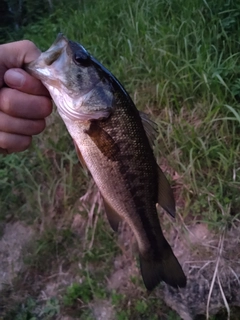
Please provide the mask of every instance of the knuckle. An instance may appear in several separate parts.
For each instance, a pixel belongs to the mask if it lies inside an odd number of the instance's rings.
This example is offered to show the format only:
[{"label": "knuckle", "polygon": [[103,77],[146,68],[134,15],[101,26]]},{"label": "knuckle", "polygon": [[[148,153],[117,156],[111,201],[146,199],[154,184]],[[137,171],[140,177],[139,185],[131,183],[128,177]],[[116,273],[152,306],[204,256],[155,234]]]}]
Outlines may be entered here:
[{"label": "knuckle", "polygon": [[41,116],[44,118],[50,115],[52,111],[52,102],[50,98],[42,96],[41,99]]},{"label": "knuckle", "polygon": [[30,145],[32,140],[32,137],[30,136],[24,136],[23,138],[22,136],[21,143],[22,144],[19,144],[20,149],[19,150],[19,151],[23,151],[27,149]]},{"label": "knuckle", "polygon": [[38,134],[44,130],[46,126],[45,121],[46,120],[36,120],[38,121],[34,121],[33,132],[34,130],[33,134]]},{"label": "knuckle", "polygon": [[36,135],[42,132],[45,128],[45,121],[43,120],[28,120],[28,131],[27,129],[26,133],[32,135]]},{"label": "knuckle", "polygon": [[37,48],[35,44],[33,42],[29,40],[22,40],[22,44],[26,49],[27,51],[27,49],[30,50],[37,50]]},{"label": "knuckle", "polygon": [[0,148],[7,149],[8,153],[18,152],[26,150],[30,145],[32,140],[32,136],[22,135],[13,134],[9,134],[5,132],[0,132]]},{"label": "knuckle", "polygon": [[0,132],[0,147],[4,149],[7,149],[9,146],[8,135],[4,132]]}]

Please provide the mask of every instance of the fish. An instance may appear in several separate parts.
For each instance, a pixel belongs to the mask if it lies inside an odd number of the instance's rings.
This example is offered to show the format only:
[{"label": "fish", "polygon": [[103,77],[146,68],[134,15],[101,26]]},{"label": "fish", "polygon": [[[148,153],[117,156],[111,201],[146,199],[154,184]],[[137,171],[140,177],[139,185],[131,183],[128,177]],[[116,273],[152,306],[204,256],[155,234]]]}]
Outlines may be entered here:
[{"label": "fish", "polygon": [[157,209],[157,203],[174,218],[175,214],[175,202],[173,192],[167,179],[156,161],[151,143],[153,139],[155,129],[152,121],[143,113],[139,112],[128,93],[115,76],[85,49],[83,45],[68,39],[64,34],[59,34],[49,49],[41,54],[37,59],[23,66],[27,72],[41,81],[49,91],[60,115],[64,122],[73,140],[80,161],[83,167],[89,171],[95,182],[102,197],[107,218],[113,230],[117,231],[121,222],[125,221],[130,227],[136,239],[139,253],[139,263],[143,282],[147,290],[151,291],[162,281],[175,288],[185,287],[187,280],[182,268],[163,234],[158,216]]}]

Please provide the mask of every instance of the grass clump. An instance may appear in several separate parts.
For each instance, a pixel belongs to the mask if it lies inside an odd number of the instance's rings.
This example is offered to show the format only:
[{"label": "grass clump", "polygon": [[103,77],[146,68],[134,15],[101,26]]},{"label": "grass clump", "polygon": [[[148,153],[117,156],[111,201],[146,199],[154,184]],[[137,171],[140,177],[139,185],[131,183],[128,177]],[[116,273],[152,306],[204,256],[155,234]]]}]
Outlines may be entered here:
[{"label": "grass clump", "polygon": [[181,320],[175,312],[167,310],[165,305],[156,297],[147,296],[139,293],[139,292],[133,297],[129,300],[130,299],[126,295],[120,294],[113,292],[111,296],[112,302],[115,308],[116,312],[116,320],[139,319],[146,319],[150,318],[154,320],[161,319],[166,319],[171,320],[169,319]]},{"label": "grass clump", "polygon": [[[30,39],[43,49],[47,49],[60,30],[70,38],[79,41],[121,80],[136,102],[138,108],[150,110],[159,125],[160,134],[156,151],[168,156],[169,163],[184,179],[184,185],[187,184],[187,192],[191,191],[191,196],[194,202],[200,195],[216,194],[216,199],[228,198],[235,212],[240,200],[230,195],[237,194],[238,182],[231,179],[233,172],[238,172],[239,154],[239,129],[238,102],[240,90],[239,77],[239,42],[238,38],[239,22],[239,5],[232,1],[219,1],[217,6],[213,0],[205,2],[194,0],[184,4],[180,1],[131,1],[125,0],[121,2],[109,2],[107,10],[104,2],[92,1],[78,7],[75,2],[67,8],[69,19],[63,19],[61,5],[55,7],[50,16],[44,16],[42,20],[22,27],[21,37]],[[68,137],[60,134],[62,145],[67,149]],[[46,173],[51,171],[47,164],[41,163],[41,167],[46,167]],[[44,141],[48,140],[45,134]],[[183,188],[183,198],[185,193]]]},{"label": "grass clump", "polygon": [[60,313],[60,306],[59,302],[56,298],[52,298],[47,301],[45,302],[47,303],[42,303],[36,300],[31,298],[27,298],[24,302],[18,305],[7,314],[4,318],[6,320],[48,320],[55,319]]},{"label": "grass clump", "polygon": [[69,248],[73,248],[76,244],[76,237],[71,231],[71,230],[66,228],[57,230],[52,227],[51,229],[45,230],[43,234],[28,247],[25,256],[25,264],[30,268],[34,269],[40,273],[48,273],[53,270],[55,265],[57,267],[58,264],[62,264],[63,259],[65,262],[74,261],[74,259],[71,255]]},{"label": "grass clump", "polygon": [[87,263],[97,263],[104,260],[107,268],[110,264],[110,263],[113,258],[119,251],[119,249],[116,242],[116,238],[109,228],[109,226],[106,221],[99,217],[96,217],[97,221],[96,228],[89,228],[87,238],[90,243],[94,237],[93,243],[90,249],[86,248],[84,252],[84,256],[83,261]]},{"label": "grass clump", "polygon": [[75,303],[77,299],[80,299],[83,303],[87,303],[86,304],[92,300],[92,296],[91,287],[89,284],[90,283],[83,283],[79,284],[77,283],[73,283],[72,285],[67,288],[66,293],[63,298],[63,301],[66,306],[71,306]]}]

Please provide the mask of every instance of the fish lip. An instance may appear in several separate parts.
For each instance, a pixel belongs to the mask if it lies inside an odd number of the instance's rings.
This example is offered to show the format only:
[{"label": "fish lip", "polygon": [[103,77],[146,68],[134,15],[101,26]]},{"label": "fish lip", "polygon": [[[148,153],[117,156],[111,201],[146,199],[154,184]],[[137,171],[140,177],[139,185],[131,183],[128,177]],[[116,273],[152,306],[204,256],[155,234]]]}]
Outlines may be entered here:
[{"label": "fish lip", "polygon": [[50,66],[53,62],[57,60],[62,53],[65,48],[67,48],[69,41],[66,36],[62,33],[59,33],[56,38],[52,45],[51,45],[49,49],[42,53],[37,59],[23,65],[23,69],[29,73],[35,76],[37,76],[36,71],[37,68],[40,68],[45,65]]},{"label": "fish lip", "polygon": [[56,61],[63,51],[68,45],[69,41],[66,36],[63,35],[63,33],[59,33],[56,38],[54,42],[47,51],[43,52],[39,58],[43,57],[42,58],[47,66],[51,65],[54,61]]},{"label": "fish lip", "polygon": [[55,45],[60,41],[63,39],[68,43],[69,41],[66,36],[62,33],[58,33],[58,34],[54,42],[51,47]]},{"label": "fish lip", "polygon": [[67,37],[62,33],[59,33],[56,38],[55,40],[48,50],[43,53],[47,53],[52,51],[61,50],[62,50],[68,45],[69,41]]}]

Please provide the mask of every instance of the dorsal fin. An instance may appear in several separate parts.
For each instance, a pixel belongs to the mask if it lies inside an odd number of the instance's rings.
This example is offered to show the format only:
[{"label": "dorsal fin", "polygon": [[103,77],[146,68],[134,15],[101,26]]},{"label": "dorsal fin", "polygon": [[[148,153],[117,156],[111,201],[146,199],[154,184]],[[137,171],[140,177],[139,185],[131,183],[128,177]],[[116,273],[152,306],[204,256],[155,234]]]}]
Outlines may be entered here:
[{"label": "dorsal fin", "polygon": [[118,213],[117,213],[107,201],[107,200],[103,198],[103,201],[106,214],[110,225],[112,229],[116,232],[118,231],[119,224],[122,220]]},{"label": "dorsal fin", "polygon": [[158,167],[158,204],[165,210],[173,217],[175,217],[175,204],[174,195],[171,187],[167,179],[162,171],[160,167]]},{"label": "dorsal fin", "polygon": [[139,111],[140,116],[142,121],[143,126],[148,138],[150,145],[153,146],[154,144],[154,142],[157,136],[157,124],[151,120],[147,114],[143,112]]}]

